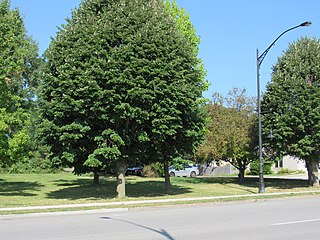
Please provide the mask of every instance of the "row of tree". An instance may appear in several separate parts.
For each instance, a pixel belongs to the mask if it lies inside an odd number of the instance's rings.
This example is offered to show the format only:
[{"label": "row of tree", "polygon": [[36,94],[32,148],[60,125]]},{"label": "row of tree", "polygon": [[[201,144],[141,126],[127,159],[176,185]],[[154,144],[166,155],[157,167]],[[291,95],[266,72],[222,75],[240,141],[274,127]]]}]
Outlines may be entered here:
[{"label": "row of tree", "polygon": [[[125,196],[125,173],[127,166],[141,162],[146,163],[159,162],[163,164],[167,191],[171,191],[168,168],[174,159],[197,157],[205,161],[224,160],[239,168],[239,181],[244,181],[244,172],[249,163],[257,158],[257,131],[254,99],[247,97],[244,90],[233,89],[227,97],[216,94],[209,103],[205,103],[202,94],[207,87],[204,68],[198,56],[199,39],[187,13],[173,1],[153,0],[84,0],[60,29],[42,58],[38,57],[37,45],[26,33],[22,19],[17,9],[10,10],[10,0],[2,0],[0,4],[0,50],[0,167],[5,168],[35,158],[36,153],[41,153],[43,158],[49,158],[51,165],[73,167],[75,174],[94,172],[94,182],[99,182],[99,174],[106,171],[117,175],[117,193],[120,198]],[[272,157],[287,154],[306,159],[311,185],[318,183],[317,169],[319,150],[319,63],[319,41],[305,38],[292,45],[276,65],[273,72],[273,80],[269,85],[263,99],[263,112],[264,136],[272,129],[274,135],[272,139],[264,137],[265,152]]]},{"label": "row of tree", "polygon": [[[266,162],[281,160],[283,156],[289,155],[305,161],[310,186],[319,186],[319,180],[318,176],[320,149],[320,41],[313,38],[304,37],[291,44],[273,67],[272,76],[272,81],[268,83],[266,91],[263,96],[261,105],[262,111],[262,130],[264,158]],[[204,160],[219,159],[229,162],[239,170],[239,179],[242,183],[244,172],[249,163],[257,160],[257,117],[255,113],[254,100],[246,96],[242,89],[233,89],[226,98],[218,94],[214,94],[213,99],[206,107],[210,119],[204,144],[198,149],[198,155]]]},{"label": "row of tree", "polygon": [[[49,145],[51,162],[57,165],[66,164],[74,168],[75,175],[93,171],[95,183],[99,182],[99,173],[106,171],[114,173],[118,177],[117,192],[119,197],[125,196],[125,173],[128,165],[138,162],[160,162],[164,164],[168,192],[170,188],[168,172],[169,163],[175,158],[193,154],[203,137],[205,121],[200,107],[204,102],[202,95],[207,86],[202,61],[197,57],[199,40],[186,12],[177,6],[175,2],[159,0],[108,0],[86,0],[72,13],[72,17],[61,27],[44,55],[44,62],[37,55],[36,44],[27,36],[18,9],[10,11],[10,0],[2,0],[1,5],[1,18],[2,50],[1,87],[1,163],[3,168],[30,157],[33,143]],[[37,92],[31,90],[40,85]],[[36,135],[37,141],[33,141],[32,136]]]}]

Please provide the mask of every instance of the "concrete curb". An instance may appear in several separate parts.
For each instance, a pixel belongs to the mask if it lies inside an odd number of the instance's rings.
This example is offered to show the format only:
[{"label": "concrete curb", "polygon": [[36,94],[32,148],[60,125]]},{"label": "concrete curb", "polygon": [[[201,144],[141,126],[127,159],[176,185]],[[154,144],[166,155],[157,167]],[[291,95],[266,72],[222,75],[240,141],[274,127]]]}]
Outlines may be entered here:
[{"label": "concrete curb", "polygon": [[38,210],[61,209],[79,208],[84,207],[97,207],[120,206],[128,206],[132,205],[151,204],[164,203],[185,202],[208,201],[223,199],[228,199],[251,198],[261,198],[271,196],[295,195],[299,195],[316,193],[320,193],[320,190],[315,190],[313,191],[290,192],[272,193],[249,194],[237,195],[224,196],[202,197],[188,198],[166,199],[147,200],[135,201],[131,201],[113,202],[99,203],[77,204],[51,205],[52,206],[36,206],[18,207],[0,208],[0,212],[11,211],[19,211]]},{"label": "concrete curb", "polygon": [[59,216],[76,215],[85,214],[104,213],[108,213],[125,212],[129,211],[129,208],[111,208],[107,209],[100,209],[88,210],[68,211],[59,211],[47,212],[27,213],[20,213],[18,212],[14,214],[0,214],[0,220],[7,219],[12,219],[24,217],[23,218],[29,217],[33,217],[52,216]]}]

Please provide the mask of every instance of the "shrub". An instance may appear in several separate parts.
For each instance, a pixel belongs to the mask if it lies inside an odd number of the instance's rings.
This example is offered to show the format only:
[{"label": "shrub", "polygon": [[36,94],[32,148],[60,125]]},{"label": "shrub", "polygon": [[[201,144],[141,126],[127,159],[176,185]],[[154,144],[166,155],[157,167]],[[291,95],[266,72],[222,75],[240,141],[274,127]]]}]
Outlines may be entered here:
[{"label": "shrub", "polygon": [[153,163],[149,165],[146,165],[144,168],[144,176],[147,177],[163,177],[164,175],[163,164],[159,163]]},{"label": "shrub", "polygon": [[14,163],[9,169],[8,172],[11,174],[16,174],[27,173],[28,171],[28,163],[26,162],[16,162],[18,163]]},{"label": "shrub", "polygon": [[[250,174],[253,175],[259,175],[260,170],[259,161],[253,161],[250,165]],[[264,164],[263,173],[267,175],[270,174],[272,174],[272,169],[271,169],[273,162],[271,161],[264,161]]]},{"label": "shrub", "polygon": [[144,167],[143,174],[144,172],[144,177],[149,177],[151,178],[158,177],[157,173],[156,173],[151,165],[147,165]]},{"label": "shrub", "polygon": [[31,153],[32,157],[30,158],[25,157],[24,159],[12,164],[11,166],[6,166],[0,165],[0,172],[3,173],[17,174],[30,173],[52,173],[61,171],[62,167],[58,165],[56,165],[46,157],[37,152],[33,153]]},{"label": "shrub", "polygon": [[287,168],[282,168],[278,170],[277,173],[278,174],[289,174],[295,171],[290,170]]}]

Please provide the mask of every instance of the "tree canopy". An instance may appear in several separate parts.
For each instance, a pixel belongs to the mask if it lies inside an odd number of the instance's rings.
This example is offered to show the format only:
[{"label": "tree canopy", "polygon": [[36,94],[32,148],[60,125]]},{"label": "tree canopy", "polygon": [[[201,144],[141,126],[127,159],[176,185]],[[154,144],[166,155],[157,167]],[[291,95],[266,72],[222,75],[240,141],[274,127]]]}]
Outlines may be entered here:
[{"label": "tree canopy", "polygon": [[7,168],[16,162],[28,159],[29,153],[31,149],[31,114],[35,89],[37,85],[37,80],[34,73],[39,63],[37,46],[31,38],[27,36],[23,21],[18,9],[10,10],[10,0],[2,0],[0,3],[0,166]]},{"label": "tree canopy", "polygon": [[[174,86],[176,93],[174,93],[175,97],[161,107],[166,110],[165,116],[157,115],[157,119],[171,118],[176,115],[176,120],[164,122],[162,126],[153,125],[153,133],[160,130],[159,127],[164,127],[175,131],[160,134],[153,134],[152,145],[152,158],[159,162],[164,163],[165,184],[167,192],[171,192],[171,187],[168,168],[170,164],[179,164],[191,162],[185,159],[194,157],[196,147],[202,142],[203,138],[205,121],[204,116],[200,111],[200,106],[204,104],[204,99],[202,96],[202,92],[207,89],[207,83],[205,79],[206,72],[202,62],[198,57],[200,38],[197,34],[188,14],[183,8],[179,8],[176,2],[167,0],[164,4],[166,12],[172,19],[178,35],[180,35],[188,45],[190,55],[195,61],[192,67],[197,74],[190,78],[190,82],[177,82],[178,85]],[[165,96],[159,96],[159,98],[168,98]],[[185,85],[188,88],[184,88],[181,84]]]},{"label": "tree canopy", "polygon": [[[272,75],[272,81],[268,84],[266,93],[264,94],[262,104],[262,117],[264,142],[271,148],[275,150],[277,154],[281,155],[286,154],[297,157],[306,161],[309,177],[309,181],[311,185],[319,185],[318,174],[318,168],[320,149],[320,75],[320,41],[313,38],[302,38],[297,41],[289,45],[289,47],[279,59],[274,67]],[[270,131],[272,129],[272,138],[268,138]]]},{"label": "tree canopy", "polygon": [[161,143],[165,142],[168,148],[174,148],[178,151],[189,151],[195,137],[199,135],[197,120],[201,119],[197,99],[201,97],[204,84],[201,77],[201,71],[195,67],[199,61],[193,52],[193,48],[184,35],[179,32],[172,17],[167,14],[162,0],[121,0],[117,1],[93,0],[85,0],[73,13],[67,24],[62,27],[46,52],[46,64],[41,93],[42,115],[45,120],[42,126],[42,132],[53,151],[55,160],[68,162],[77,174],[94,171],[95,177],[103,169],[113,170],[118,178],[117,192],[119,197],[125,196],[125,183],[124,174],[128,163],[150,157],[148,149],[155,153],[166,149]]},{"label": "tree canopy", "polygon": [[243,184],[244,178],[244,172],[250,162],[256,159],[256,142],[257,136],[256,125],[256,115],[252,114],[255,106],[254,99],[249,97],[245,93],[245,89],[234,88],[229,92],[228,96],[224,97],[221,94],[215,93],[213,99],[205,108],[208,114],[208,120],[206,137],[204,142],[198,150],[198,156],[208,162],[215,161],[225,161],[230,163],[239,170],[239,182]]}]

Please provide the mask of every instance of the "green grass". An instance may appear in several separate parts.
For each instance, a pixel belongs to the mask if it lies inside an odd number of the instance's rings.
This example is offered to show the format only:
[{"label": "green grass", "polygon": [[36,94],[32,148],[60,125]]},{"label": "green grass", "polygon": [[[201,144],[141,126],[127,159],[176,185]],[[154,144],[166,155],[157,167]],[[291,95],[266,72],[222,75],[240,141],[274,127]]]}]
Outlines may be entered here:
[{"label": "green grass", "polygon": [[[111,177],[101,177],[99,186],[92,185],[92,176],[75,176],[71,173],[60,173],[58,174],[0,174],[0,208],[9,207],[36,206],[63,204],[107,202],[119,201],[115,197],[116,180]],[[246,178],[246,183],[243,185],[237,185],[237,179],[233,177],[210,177],[188,178],[171,178],[173,188],[173,192],[170,196],[165,194],[164,180],[161,178],[143,178],[130,176],[126,178],[126,189],[128,197],[121,201],[127,201],[147,199],[178,198],[218,196],[258,193],[258,178]],[[306,191],[310,189],[306,180],[265,179],[266,192],[273,192]]]}]

